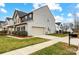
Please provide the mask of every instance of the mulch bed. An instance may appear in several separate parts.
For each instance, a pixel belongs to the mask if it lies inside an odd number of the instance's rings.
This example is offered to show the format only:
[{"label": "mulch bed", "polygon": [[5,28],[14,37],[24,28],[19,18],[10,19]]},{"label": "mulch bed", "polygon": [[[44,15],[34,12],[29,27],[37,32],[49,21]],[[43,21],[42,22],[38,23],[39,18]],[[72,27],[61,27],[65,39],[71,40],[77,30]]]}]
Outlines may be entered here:
[{"label": "mulch bed", "polygon": [[31,38],[33,36],[17,36],[15,37],[24,38]]}]

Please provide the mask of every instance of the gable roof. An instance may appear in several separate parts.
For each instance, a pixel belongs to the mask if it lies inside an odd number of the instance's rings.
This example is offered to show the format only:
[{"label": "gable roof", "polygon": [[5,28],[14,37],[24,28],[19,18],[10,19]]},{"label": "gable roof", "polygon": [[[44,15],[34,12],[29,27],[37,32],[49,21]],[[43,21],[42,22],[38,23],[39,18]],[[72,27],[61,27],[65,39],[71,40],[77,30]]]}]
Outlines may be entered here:
[{"label": "gable roof", "polygon": [[48,8],[48,6],[46,5],[44,6],[43,6],[33,10],[32,12],[33,12],[46,7]]},{"label": "gable roof", "polygon": [[1,24],[1,23],[5,23],[5,21],[0,21],[0,26]]},{"label": "gable roof", "polygon": [[25,16],[31,13],[33,13],[33,12],[46,7],[48,8],[48,6],[46,5],[44,6],[43,6],[37,9],[33,10],[32,11],[27,13],[28,14],[23,15]]},{"label": "gable roof", "polygon": [[4,23],[6,21],[0,21],[0,23]]},{"label": "gable roof", "polygon": [[49,7],[46,5],[44,6],[43,6],[39,8],[27,13],[23,11],[19,10],[15,10],[13,16],[14,18],[14,15],[17,11],[18,16],[21,17],[26,16],[26,15],[31,13],[42,8],[48,7],[47,8]]},{"label": "gable roof", "polygon": [[58,22],[54,24],[60,25],[61,23],[62,22]]},{"label": "gable roof", "polygon": [[[43,6],[37,9],[33,10],[32,11],[27,13],[23,11],[19,10],[15,10],[13,15],[13,19],[15,14],[16,12],[20,18],[22,18],[26,16],[27,15],[32,13],[33,15],[33,12],[43,8],[48,8],[49,9],[47,5],[46,5],[44,6]],[[51,13],[50,11],[51,15],[53,14]]]},{"label": "gable roof", "polygon": [[6,16],[6,20],[11,20],[13,18],[7,17]]},{"label": "gable roof", "polygon": [[[27,14],[27,13],[19,10],[15,10],[14,13],[15,14],[17,11],[18,16],[21,17]],[[13,16],[14,16],[15,15],[13,15]]]}]

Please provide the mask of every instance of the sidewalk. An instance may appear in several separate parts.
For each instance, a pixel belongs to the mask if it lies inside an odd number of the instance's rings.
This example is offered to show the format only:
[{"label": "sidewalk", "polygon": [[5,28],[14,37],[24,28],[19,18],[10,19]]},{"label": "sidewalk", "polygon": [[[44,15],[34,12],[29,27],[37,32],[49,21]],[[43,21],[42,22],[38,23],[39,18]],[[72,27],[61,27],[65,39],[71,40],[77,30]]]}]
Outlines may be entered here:
[{"label": "sidewalk", "polygon": [[[79,44],[79,39],[77,38],[71,38],[70,40],[70,44],[78,46]],[[61,39],[63,39],[62,42],[64,42],[69,43],[69,39],[68,36],[63,38]]]},{"label": "sidewalk", "polygon": [[40,50],[44,48],[52,45],[60,41],[52,40],[50,41],[41,43],[34,45],[29,46],[27,47],[15,50],[14,50],[10,52],[3,53],[2,55],[28,55],[36,51]]},{"label": "sidewalk", "polygon": [[[45,38],[50,40],[50,41],[45,42],[34,45],[33,45],[23,48],[15,50],[5,53],[1,54],[4,55],[28,55],[32,53],[47,47],[59,42],[63,42],[68,43],[68,39],[69,40],[67,35],[67,37],[63,37],[63,38],[53,36],[45,35],[40,35],[38,36],[33,36],[36,37]],[[71,38],[71,44],[79,46],[78,45],[78,41],[79,39],[75,38]]]}]

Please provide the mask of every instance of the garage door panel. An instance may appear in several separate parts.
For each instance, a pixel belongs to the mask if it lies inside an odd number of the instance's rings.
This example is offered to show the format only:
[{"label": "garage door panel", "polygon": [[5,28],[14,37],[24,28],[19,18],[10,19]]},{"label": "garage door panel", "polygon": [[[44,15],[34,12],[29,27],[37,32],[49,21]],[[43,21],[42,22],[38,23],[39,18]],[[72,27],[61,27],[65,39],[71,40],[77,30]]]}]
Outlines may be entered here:
[{"label": "garage door panel", "polygon": [[33,27],[32,30],[32,34],[37,35],[45,34],[44,33],[44,28],[39,28]]}]

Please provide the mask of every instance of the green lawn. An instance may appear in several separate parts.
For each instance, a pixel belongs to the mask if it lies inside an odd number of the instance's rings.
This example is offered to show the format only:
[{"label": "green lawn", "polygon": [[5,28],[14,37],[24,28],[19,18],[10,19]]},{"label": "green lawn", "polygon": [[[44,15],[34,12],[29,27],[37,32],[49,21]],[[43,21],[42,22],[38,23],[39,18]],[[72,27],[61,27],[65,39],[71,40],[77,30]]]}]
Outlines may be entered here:
[{"label": "green lawn", "polygon": [[43,42],[48,41],[47,39],[37,38],[38,37],[34,38],[26,39],[22,40],[11,38],[4,36],[0,36],[0,53],[8,52],[9,51],[20,48],[24,47],[35,44]]},{"label": "green lawn", "polygon": [[77,53],[75,53],[77,49],[77,47],[73,45],[69,46],[68,45],[67,43],[60,42],[58,43],[57,43],[53,45],[43,49],[33,53],[30,55],[75,55]]},{"label": "green lawn", "polygon": [[59,37],[64,37],[68,35],[66,34],[59,34],[53,33],[55,34],[47,34],[49,35]]}]

